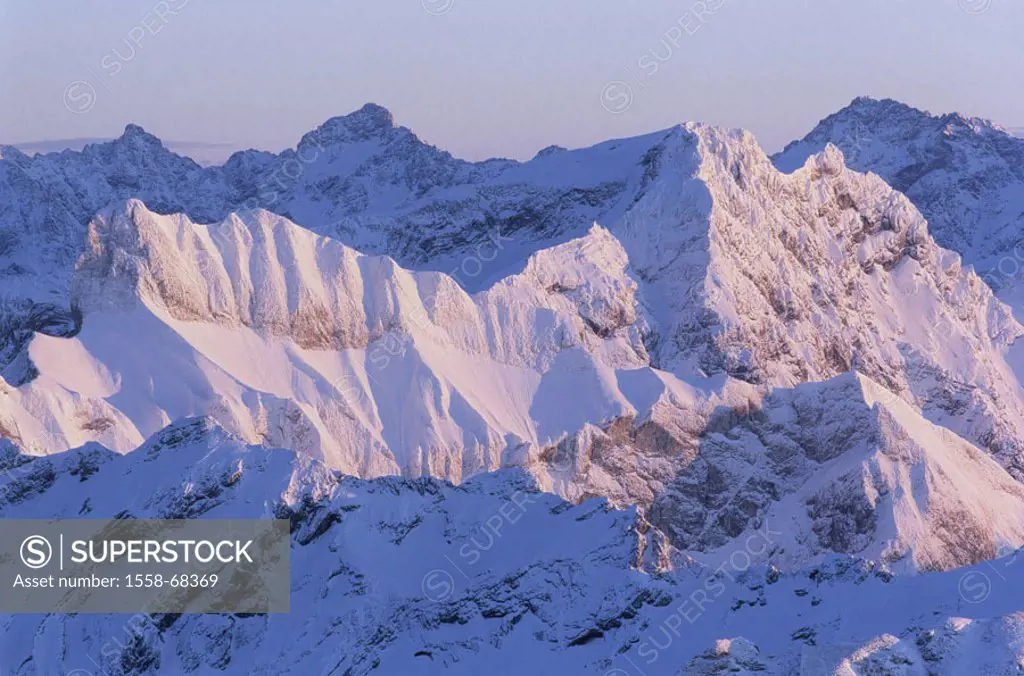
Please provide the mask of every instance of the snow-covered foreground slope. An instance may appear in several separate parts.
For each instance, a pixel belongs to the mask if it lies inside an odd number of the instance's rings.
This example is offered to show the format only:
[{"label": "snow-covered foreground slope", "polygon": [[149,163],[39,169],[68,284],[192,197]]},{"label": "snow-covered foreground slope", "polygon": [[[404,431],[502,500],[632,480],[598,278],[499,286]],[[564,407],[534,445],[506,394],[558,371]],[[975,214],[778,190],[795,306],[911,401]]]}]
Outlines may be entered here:
[{"label": "snow-covered foreground slope", "polygon": [[710,565],[719,565],[739,541],[767,523],[782,532],[766,558],[786,571],[833,551],[877,561],[891,571],[945,570],[997,557],[1024,544],[1024,488],[987,455],[946,430],[926,422],[909,406],[866,378],[849,374],[832,380],[774,392],[757,407],[744,413],[720,410],[708,421],[695,456],[665,481],[665,491],[655,496],[648,518],[682,548],[706,552],[697,557]]},{"label": "snow-covered foreground slope", "polygon": [[857,99],[846,108],[822,120],[805,138],[792,144],[773,158],[778,167],[789,172],[803,165],[807,157],[824,149],[830,143],[842,149],[848,165],[860,171],[872,171],[909,197],[929,221],[930,230],[939,244],[961,254],[965,262],[975,266],[979,275],[1018,311],[1024,305],[1019,287],[1024,256],[1021,239],[1024,228],[1024,141],[989,121],[956,114],[934,116],[892,100]]},{"label": "snow-covered foreground slope", "polygon": [[0,456],[5,471],[0,497],[0,517],[9,518],[76,516],[158,518],[287,518],[292,521],[291,614],[270,616],[0,616],[0,652],[7,673],[23,676],[60,673],[327,674],[545,673],[634,675],[743,673],[786,674],[916,674],[1011,673],[1022,661],[1022,570],[1013,557],[962,571],[894,577],[855,559],[833,557],[813,567],[785,574],[753,562],[758,554],[776,546],[786,528],[769,521],[757,533],[737,542],[720,564],[707,568],[674,549],[632,509],[613,510],[600,498],[574,505],[540,492],[530,476],[516,469],[480,476],[457,487],[431,479],[386,478],[364,481],[340,476],[302,454],[247,445],[199,418],[167,428],[130,454],[119,456],[95,444],[34,460],[7,447]]}]

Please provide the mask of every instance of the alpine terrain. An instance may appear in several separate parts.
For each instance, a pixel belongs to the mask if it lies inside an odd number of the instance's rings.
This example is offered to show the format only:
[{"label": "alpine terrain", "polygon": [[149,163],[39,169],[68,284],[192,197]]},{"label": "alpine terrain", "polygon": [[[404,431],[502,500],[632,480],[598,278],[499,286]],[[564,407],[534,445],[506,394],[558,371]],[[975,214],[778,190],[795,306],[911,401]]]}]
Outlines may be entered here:
[{"label": "alpine terrain", "polygon": [[1024,544],[1024,392],[1020,379],[1023,307],[999,273],[1024,223],[1024,142],[986,121],[954,115],[937,118],[895,102],[858,99],[773,158],[747,132],[694,123],[577,150],[549,147],[529,161],[464,162],[424,142],[375,104],[329,120],[284,152],[239,151],[221,166],[199,166],[133,124],[116,140],[33,157],[0,146],[0,513],[5,518],[285,518],[291,521],[291,615],[3,616],[0,674],[638,674],[1002,674],[1024,669],[1024,576],[1014,556]]}]

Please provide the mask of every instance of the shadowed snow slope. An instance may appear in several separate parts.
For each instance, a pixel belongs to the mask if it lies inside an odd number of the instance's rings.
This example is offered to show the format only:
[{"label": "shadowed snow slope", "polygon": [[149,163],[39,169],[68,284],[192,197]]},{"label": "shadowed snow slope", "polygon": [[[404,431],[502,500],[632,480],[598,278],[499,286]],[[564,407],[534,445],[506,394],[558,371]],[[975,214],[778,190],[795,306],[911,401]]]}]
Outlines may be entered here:
[{"label": "shadowed snow slope", "polygon": [[[529,163],[461,163],[421,143],[376,108],[330,122],[311,136],[326,150],[307,164],[301,180],[312,180],[314,167],[355,179],[369,200],[360,214],[398,219],[414,202],[437,222],[432,227],[403,220],[402,233],[416,238],[421,256],[411,256],[391,234],[376,242],[377,224],[343,237],[430,267],[449,256],[462,256],[452,276],[409,274],[387,259],[366,259],[360,268],[355,253],[250,210],[207,228],[178,215],[165,222],[134,203],[93,220],[47,280],[12,288],[4,353],[11,360],[4,378],[14,386],[31,380],[37,371],[23,348],[34,332],[63,337],[80,329],[81,313],[121,304],[135,292],[160,300],[174,320],[237,324],[291,340],[308,349],[360,347],[406,325],[425,296],[441,302],[428,324],[444,328],[446,344],[471,353],[487,352],[504,365],[537,367],[536,359],[554,358],[552,349],[538,355],[529,340],[584,349],[614,368],[651,364],[684,378],[726,375],[762,389],[827,378],[855,369],[914,404],[927,418],[994,452],[1014,473],[1023,444],[1021,390],[1003,355],[1022,329],[973,273],[961,269],[957,256],[934,245],[925,222],[908,200],[876,177],[849,171],[835,148],[828,148],[790,176],[777,171],[749,134],[693,124],[579,151],[545,153]],[[530,262],[549,283],[522,296],[495,282],[516,259],[519,270],[549,242],[588,238],[583,213],[598,214],[619,249],[607,262],[598,256],[588,264],[610,279],[612,299],[578,298],[572,286],[559,284],[555,265]],[[189,211],[205,212],[209,194],[164,165],[176,158],[145,133],[135,128],[119,141],[75,155],[33,158],[65,176],[84,157],[138,168],[138,191],[188,195]],[[581,196],[563,198],[585,210],[519,219],[513,232],[505,220],[444,219],[455,193],[476,205],[494,184],[507,199],[524,201],[556,184],[603,185],[614,174],[628,190],[613,206]],[[560,295],[585,328],[582,341],[562,336],[558,319],[547,329],[548,302]],[[470,310],[458,286],[486,278],[495,291],[483,304],[508,310]],[[133,262],[118,286],[93,281],[120,270],[117,255]],[[26,254],[25,244],[45,231],[30,229],[10,243],[9,252]],[[29,281],[35,257],[24,255],[10,279]],[[543,443],[546,436],[507,425],[500,433]],[[611,336],[615,355],[594,355],[591,348]],[[451,170],[425,171],[426,157]],[[417,198],[397,198],[390,187],[398,185]],[[52,303],[27,298],[48,288]],[[319,216],[306,214],[314,229],[325,230]],[[590,273],[577,266],[575,276],[586,280]],[[47,251],[61,253],[46,237]]]},{"label": "shadowed snow slope", "polygon": [[[714,674],[1007,673],[1024,663],[1022,574],[1009,555],[1024,544],[1024,401],[1011,348],[1024,329],[957,253],[940,247],[904,189],[933,220],[939,240],[975,263],[994,255],[984,223],[1015,229],[1016,142],[981,121],[929,118],[892,102],[858,101],[777,158],[781,173],[748,133],[692,124],[577,151],[549,149],[529,162],[464,162],[423,143],[376,105],[328,121],[285,153],[238,152],[224,166],[201,168],[133,125],[118,140],[71,152],[30,157],[4,147],[0,159],[0,517],[287,517],[292,530],[292,616],[160,616],[123,641],[124,617],[0,616],[0,670],[25,676],[84,670],[95,673],[499,673]],[[852,171],[831,139],[862,123],[875,134],[862,155],[842,145],[854,168],[869,162],[881,176]]]},{"label": "shadowed snow slope", "polygon": [[[371,674],[523,674],[715,674],[740,670],[771,675],[843,673],[1009,673],[1022,659],[1022,569],[1011,558],[966,571],[894,577],[852,560],[836,558],[785,575],[737,556],[716,572],[677,553],[631,509],[618,512],[599,499],[572,505],[539,491],[526,474],[513,469],[478,477],[457,487],[431,479],[382,478],[368,482],[340,476],[298,453],[247,445],[204,420],[191,418],[164,430],[124,457],[93,444],[42,459],[17,455],[9,446],[1,451],[0,516],[14,518],[73,516],[157,518],[283,518],[291,520],[291,615],[206,616],[196,615],[34,615],[0,616],[0,653],[14,674],[94,673]],[[763,540],[748,543],[747,551],[765,546]],[[770,526],[763,533],[770,543],[776,532]]]},{"label": "shadowed snow slope", "polygon": [[876,177],[848,170],[834,146],[808,159],[804,167],[788,176],[777,171],[749,134],[689,124],[669,133],[651,164],[654,180],[611,232],[622,241],[650,309],[655,330],[648,342],[656,365],[676,373],[723,374],[757,384],[789,386],[857,369],[912,402],[930,419],[997,453],[1005,465],[1020,463],[1024,414],[1020,387],[1005,359],[1005,352],[1023,329],[973,272],[961,268],[958,256],[937,246],[928,234],[926,222],[907,199]]}]

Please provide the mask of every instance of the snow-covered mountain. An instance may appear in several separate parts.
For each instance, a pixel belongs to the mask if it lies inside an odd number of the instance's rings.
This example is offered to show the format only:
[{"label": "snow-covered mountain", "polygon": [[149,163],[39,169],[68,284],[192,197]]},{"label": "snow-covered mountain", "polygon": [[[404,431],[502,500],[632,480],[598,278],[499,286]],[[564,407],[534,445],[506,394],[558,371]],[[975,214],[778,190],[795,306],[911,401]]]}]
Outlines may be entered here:
[{"label": "snow-covered mountain", "polygon": [[[129,450],[172,420],[195,414],[214,414],[225,426],[252,441],[263,439],[323,458],[332,466],[360,476],[435,474],[455,480],[502,465],[502,457],[526,444],[559,438],[569,426],[635,412],[615,386],[615,369],[638,369],[647,363],[634,284],[624,273],[626,261],[619,244],[598,226],[586,237],[536,254],[522,273],[472,297],[442,273],[405,271],[389,258],[366,256],[263,210],[210,227],[196,225],[185,217],[158,216],[134,201],[99,216],[90,226],[89,242],[72,282],[72,305],[82,317],[82,329],[71,339],[37,335],[26,352],[37,377],[6,395],[15,408],[5,425],[25,446],[46,452],[96,439],[119,451]],[[563,392],[604,382],[614,392],[572,405],[558,401]]]},{"label": "snow-covered mountain", "polygon": [[286,518],[292,521],[291,615],[5,616],[0,651],[10,674],[100,673],[365,674],[502,673],[641,674],[1010,673],[1021,661],[1021,568],[1012,558],[961,571],[896,578],[865,562],[837,557],[789,574],[751,562],[751,554],[773,547],[786,529],[769,522],[719,566],[704,566],[672,548],[634,509],[614,510],[599,498],[572,504],[540,491],[529,476],[515,469],[480,476],[456,486],[430,479],[381,478],[370,482],[340,476],[303,454],[247,445],[202,419],[179,421],[124,457],[93,444],[44,458],[25,457],[7,447],[1,457],[6,473],[0,501],[4,517],[65,516],[160,518]]},{"label": "snow-covered mountain", "polygon": [[[167,140],[163,142],[168,149],[177,154],[191,158],[202,166],[208,166],[222,164],[234,153],[241,149],[236,145],[225,143],[213,143],[198,141]],[[61,152],[65,150],[81,151],[88,145],[108,142],[115,139],[109,137],[80,137],[64,139],[52,139],[17,143],[12,146],[27,155]]]},{"label": "snow-covered mountain", "polygon": [[[962,221],[942,220],[938,244],[925,217],[934,185],[851,170],[861,160],[811,138],[772,160],[748,133],[694,123],[580,150],[547,149],[530,161],[463,162],[424,143],[372,104],[305,135],[294,151],[237,153],[223,166],[201,168],[133,125],[113,142],[33,158],[4,147],[0,160],[0,437],[7,439],[2,517],[116,513],[130,503],[139,516],[294,516],[294,569],[310,572],[292,585],[305,621],[283,628],[272,618],[181,618],[131,643],[133,672],[364,673],[383,663],[390,673],[477,672],[503,650],[523,651],[525,664],[564,665],[564,672],[634,673],[652,633],[741,551],[747,577],[726,583],[712,621],[669,650],[651,673],[718,673],[723,670],[820,673],[816,661],[846,660],[852,672],[954,673],[983,656],[999,668],[1021,659],[1013,596],[964,612],[956,600],[957,577],[1024,546],[1024,404],[1013,345],[1024,329],[961,256],[977,253],[954,235]],[[384,560],[429,562],[465,540],[519,490],[545,505],[488,570],[462,577],[469,595],[434,606],[421,582],[443,564],[413,575]],[[25,674],[67,670],[112,625],[78,618],[7,619],[10,652]],[[986,168],[1006,157],[999,131],[971,121],[976,138],[999,138],[977,151]],[[870,616],[868,603],[894,597],[908,605],[884,620]],[[955,132],[955,153],[970,154],[977,139]],[[365,533],[374,533],[369,554],[350,551]],[[770,542],[754,551],[747,544],[771,532]],[[342,611],[315,610],[330,597]],[[342,539],[328,546],[320,526]]]},{"label": "snow-covered mountain", "polygon": [[[198,222],[215,222],[238,210],[265,208],[368,253],[389,255],[407,266],[441,265],[478,246],[523,231],[519,246],[536,247],[568,230],[581,235],[593,221],[609,213],[632,181],[639,184],[644,172],[643,155],[657,140],[651,137],[611,142],[581,151],[545,150],[529,163],[499,160],[476,163],[461,161],[419,140],[409,129],[395,125],[388,110],[369,104],[357,112],[330,120],[303,137],[296,148],[277,155],[253,150],[236,153],[223,166],[203,167],[166,149],[158,139],[133,124],[115,141],[88,145],[84,150],[28,156],[9,146],[1,148],[0,199],[5,245],[1,251],[12,273],[35,273],[47,279],[49,262],[74,260],[86,224],[95,214],[113,202],[138,197],[157,213],[185,213]],[[13,255],[34,250],[43,259]],[[464,282],[484,283],[466,271]]]},{"label": "snow-covered mountain", "polygon": [[[778,174],[748,136],[693,125],[670,131],[664,145],[666,167],[613,233],[595,224],[587,235],[534,253],[520,272],[472,295],[443,273],[405,271],[390,258],[364,255],[266,211],[249,211],[209,226],[152,212],[136,199],[101,213],[91,222],[70,282],[69,303],[81,326],[73,337],[35,336],[25,354],[33,378],[2,393],[0,417],[6,436],[33,453],[49,453],[93,441],[125,453],[177,419],[205,415],[246,440],[294,449],[348,474],[362,477],[431,475],[458,482],[503,467],[525,467],[544,488],[576,501],[594,495],[650,510],[651,520],[679,546],[709,555],[776,514],[789,521],[786,552],[775,561],[788,569],[834,551],[874,558],[894,570],[944,569],[976,562],[1024,544],[1017,485],[1004,469],[938,423],[989,450],[1015,473],[1020,396],[1001,352],[1020,329],[987,288],[929,240],[924,223],[905,199],[874,178],[846,171],[834,150],[817,157],[791,178]],[[636,220],[655,212],[678,226],[670,234],[683,242],[707,242],[704,253],[674,244],[677,255],[662,263],[663,249]],[[710,194],[699,217],[670,212],[662,182]],[[949,505],[969,492],[949,475],[1007,500]],[[905,401],[872,381],[909,384]],[[960,349],[935,349],[955,335],[965,343]],[[731,216],[730,208],[756,221],[756,229]],[[966,315],[953,303],[971,298]],[[948,400],[934,395],[956,385]]]},{"label": "snow-covered mountain", "polygon": [[643,186],[651,149],[662,135],[610,142],[582,151],[545,150],[529,163],[496,160],[474,164],[457,159],[420,141],[409,129],[395,125],[388,111],[369,104],[353,114],[333,119],[303,137],[296,148],[277,155],[259,151],[236,152],[224,166],[204,168],[165,149],[159,140],[133,124],[115,141],[87,146],[83,151],[27,156],[11,147],[0,148],[0,331],[0,368],[9,382],[20,382],[27,376],[20,356],[33,331],[62,336],[76,331],[76,318],[68,303],[68,287],[90,220],[104,208],[135,197],[160,214],[183,213],[199,223],[216,223],[235,211],[262,208],[287,216],[313,231],[333,237],[366,254],[386,254],[408,267],[447,271],[467,290],[479,290],[516,269],[536,249],[585,234],[595,220],[611,221]]},{"label": "snow-covered mountain", "polygon": [[974,265],[979,275],[1016,309],[1023,308],[1020,283],[1024,252],[1021,246],[1021,232],[1024,228],[1024,140],[990,121],[954,113],[936,116],[896,101],[858,98],[845,108],[821,121],[806,137],[789,145],[773,159],[786,172],[802,166],[807,157],[832,144],[841,149],[849,166],[860,171],[872,171],[909,197],[929,222],[929,228],[938,243],[961,254],[965,262]]},{"label": "snow-covered mountain", "polygon": [[[580,213],[549,229],[503,231],[449,274],[427,276],[407,308],[392,308],[390,274],[403,277],[401,269],[383,259],[367,280],[336,262],[357,255],[292,225],[270,228],[253,224],[269,217],[249,210],[209,228],[178,217],[162,220],[135,203],[85,224],[78,246],[48,278],[49,301],[32,303],[25,293],[7,322],[19,325],[7,343],[25,346],[13,354],[4,378],[15,387],[29,382],[40,367],[28,355],[29,329],[54,320],[50,310],[67,322],[40,332],[64,336],[80,330],[83,314],[142,298],[143,304],[164,306],[172,319],[197,324],[241,325],[261,335],[286,336],[305,348],[359,349],[423,323],[425,313],[438,333],[457,332],[438,340],[462,353],[485,354],[504,365],[527,366],[542,374],[568,364],[571,347],[582,346],[589,355],[610,339],[612,355],[598,355],[603,364],[619,369],[649,365],[683,378],[728,376],[766,391],[858,370],[916,405],[927,418],[996,453],[1012,471],[1023,447],[1021,390],[1004,355],[1022,329],[972,272],[961,270],[957,256],[934,245],[924,221],[908,200],[877,178],[849,171],[834,148],[816,156],[790,176],[777,171],[749,134],[691,124],[639,139],[577,152],[582,156],[620,153],[640,158],[631,202],[604,216],[603,229],[577,228]],[[365,109],[319,130],[322,142],[350,143],[364,127],[409,139],[411,132],[382,124]],[[631,413],[630,406],[601,404],[558,415],[576,423],[552,430],[554,437]],[[521,441],[547,444],[553,436],[515,424],[502,424],[491,459],[501,455],[511,432]],[[568,154],[557,151],[503,171],[550,181],[552,158]],[[521,270],[471,297],[464,293],[465,271],[481,271],[490,263],[494,279]],[[535,314],[553,304],[576,318],[564,338]],[[113,446],[131,446],[174,418],[153,414],[144,431]],[[470,243],[480,223],[465,221],[456,240]],[[441,433],[442,444],[417,436],[414,448],[450,445],[452,437]],[[324,246],[331,269],[325,279],[315,249]],[[534,287],[525,297],[512,299],[525,276]],[[362,288],[379,284],[384,297],[365,299]],[[488,309],[503,297],[516,308],[504,313]],[[460,169],[474,181],[492,165]],[[517,250],[501,250],[503,241],[526,235]],[[464,441],[495,446],[487,432]],[[390,195],[389,183],[377,177],[371,185]],[[457,478],[462,474],[435,466],[431,473]],[[547,234],[564,243],[544,250]],[[585,283],[596,273],[603,277],[597,288]],[[441,302],[443,315],[421,306]],[[435,235],[419,232],[420,241],[435,242]],[[37,344],[66,345],[39,337]],[[442,259],[455,249],[434,251]],[[147,141],[135,131],[132,142]],[[28,273],[11,275],[24,283]]]}]

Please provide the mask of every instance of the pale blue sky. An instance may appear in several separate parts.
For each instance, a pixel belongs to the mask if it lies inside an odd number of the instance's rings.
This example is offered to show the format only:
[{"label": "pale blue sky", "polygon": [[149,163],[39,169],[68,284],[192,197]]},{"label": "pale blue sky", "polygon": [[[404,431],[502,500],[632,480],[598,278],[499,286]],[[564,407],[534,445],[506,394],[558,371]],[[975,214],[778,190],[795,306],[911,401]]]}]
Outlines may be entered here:
[{"label": "pale blue sky", "polygon": [[[526,159],[546,145],[582,146],[611,137],[638,134],[692,119],[751,129],[767,149],[774,151],[859,94],[896,98],[934,112],[960,111],[991,118],[1007,127],[1024,125],[1024,2],[1014,0],[706,0],[707,7],[721,6],[701,21],[688,12],[692,0],[412,0],[272,2],[268,0],[155,0],[5,2],[0,3],[0,142],[118,135],[128,121],[138,123],[162,138],[281,149],[324,120],[374,101],[391,109],[398,122],[414,129],[421,137],[462,157],[508,156]],[[621,82],[632,87],[631,103]]]}]

